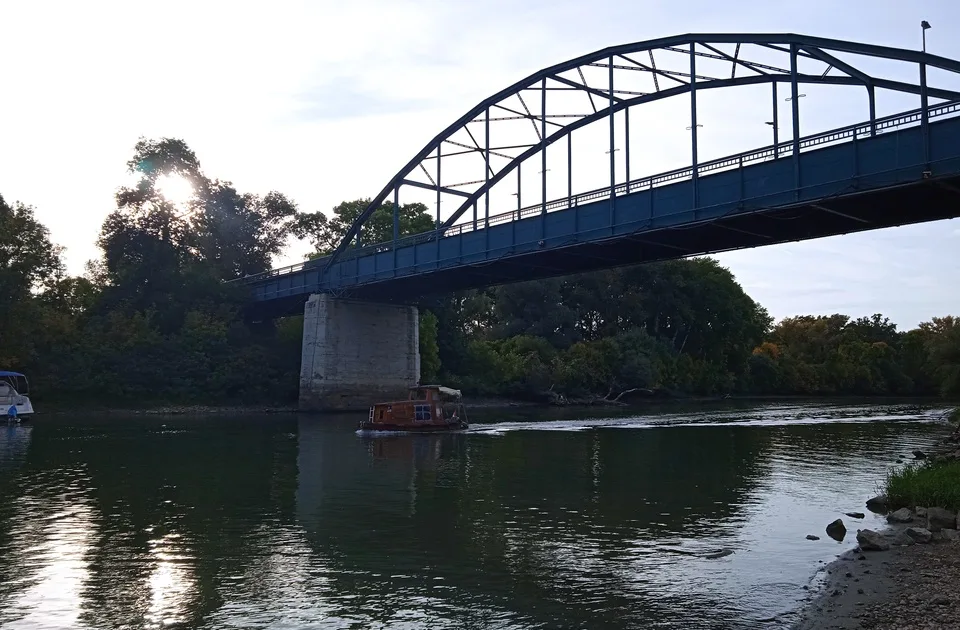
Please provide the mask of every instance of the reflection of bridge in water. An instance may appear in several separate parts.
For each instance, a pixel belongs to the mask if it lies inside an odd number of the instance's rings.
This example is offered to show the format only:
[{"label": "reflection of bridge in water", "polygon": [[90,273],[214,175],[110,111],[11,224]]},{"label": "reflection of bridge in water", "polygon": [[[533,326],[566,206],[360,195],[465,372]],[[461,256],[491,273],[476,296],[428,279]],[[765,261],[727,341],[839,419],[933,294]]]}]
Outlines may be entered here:
[{"label": "reflection of bridge in water", "polygon": [[[552,624],[569,613],[566,601],[583,601],[584,614],[591,616],[587,593],[574,587],[567,574],[583,572],[609,575],[602,604],[594,611],[610,627],[627,627],[639,612],[643,618],[660,608],[666,615],[671,599],[638,594],[630,557],[647,547],[649,553],[666,541],[716,534],[715,525],[734,518],[748,493],[759,483],[764,442],[755,435],[726,428],[664,431],[520,431],[498,436],[464,434],[395,436],[360,439],[329,420],[302,419],[299,430],[297,514],[312,546],[347,570],[335,577],[339,589],[366,594],[365,609],[384,622],[408,606],[397,597],[378,599],[377,593],[405,593],[424,598],[426,609],[438,604],[445,614],[460,607],[466,620],[481,601],[494,617],[522,610],[526,622]],[[432,585],[445,585],[440,601],[429,602]]]}]

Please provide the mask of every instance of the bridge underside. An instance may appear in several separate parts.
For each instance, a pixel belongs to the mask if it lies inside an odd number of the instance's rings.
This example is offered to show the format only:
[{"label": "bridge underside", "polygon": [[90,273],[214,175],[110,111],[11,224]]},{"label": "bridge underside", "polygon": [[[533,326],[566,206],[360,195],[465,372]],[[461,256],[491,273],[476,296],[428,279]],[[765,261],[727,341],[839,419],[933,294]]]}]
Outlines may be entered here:
[{"label": "bridge underside", "polygon": [[250,283],[254,296],[251,314],[260,318],[299,313],[310,294],[323,292],[374,302],[410,302],[421,296],[570,274],[646,262],[687,257],[945,219],[960,216],[960,117],[932,123],[929,146],[924,142],[920,127],[909,128],[763,162],[658,186],[639,184],[621,185],[616,198],[576,200],[576,205],[543,213],[537,208],[524,210],[517,221],[492,216],[489,225],[467,223],[445,230],[440,238],[431,233],[364,248],[337,262],[324,273],[324,259],[256,278]]},{"label": "bridge underside", "polygon": [[[829,200],[743,213],[676,226],[649,229],[642,228],[631,233],[509,256],[481,264],[425,270],[415,275],[395,277],[357,286],[349,294],[359,299],[387,302],[409,302],[416,297],[579,273],[622,266],[784,243],[960,217],[960,174],[880,190],[847,194]],[[309,295],[300,293],[267,302],[255,303],[256,314],[266,317],[300,313]]]},{"label": "bridge underside", "polygon": [[364,299],[401,300],[410,296],[440,293],[572,274],[647,262],[672,259],[830,236],[958,217],[960,213],[960,176],[871,192],[853,194],[818,203],[811,203],[687,223],[682,226],[638,230],[632,233],[510,256],[484,264],[422,272],[416,276],[404,277],[359,286],[350,293]]}]

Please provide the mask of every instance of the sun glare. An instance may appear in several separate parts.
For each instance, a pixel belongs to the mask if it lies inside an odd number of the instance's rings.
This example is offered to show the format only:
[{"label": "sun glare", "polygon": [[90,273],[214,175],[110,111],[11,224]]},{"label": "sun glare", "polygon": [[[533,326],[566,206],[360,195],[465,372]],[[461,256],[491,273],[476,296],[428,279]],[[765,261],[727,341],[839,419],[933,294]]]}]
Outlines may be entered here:
[{"label": "sun glare", "polygon": [[194,190],[192,184],[185,178],[179,175],[162,175],[156,179],[156,188],[166,200],[178,206],[183,206],[191,200],[194,195]]}]

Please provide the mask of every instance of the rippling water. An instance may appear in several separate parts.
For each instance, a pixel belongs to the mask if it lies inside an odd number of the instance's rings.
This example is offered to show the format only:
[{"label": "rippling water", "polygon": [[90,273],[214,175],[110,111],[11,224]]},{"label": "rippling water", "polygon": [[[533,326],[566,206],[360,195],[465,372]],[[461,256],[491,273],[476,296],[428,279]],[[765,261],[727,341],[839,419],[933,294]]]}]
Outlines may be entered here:
[{"label": "rippling water", "polygon": [[[778,405],[665,410],[603,419],[582,411],[473,414],[474,427],[466,434],[364,438],[353,433],[355,417],[295,416],[243,417],[38,417],[33,424],[0,427],[0,628],[568,628],[776,628],[789,623],[819,565],[852,546],[856,524],[845,518],[851,533],[839,544],[822,533],[827,522],[861,506],[899,455],[930,446],[942,430],[935,421],[943,409],[913,405]],[[880,522],[868,514],[866,527]]]}]

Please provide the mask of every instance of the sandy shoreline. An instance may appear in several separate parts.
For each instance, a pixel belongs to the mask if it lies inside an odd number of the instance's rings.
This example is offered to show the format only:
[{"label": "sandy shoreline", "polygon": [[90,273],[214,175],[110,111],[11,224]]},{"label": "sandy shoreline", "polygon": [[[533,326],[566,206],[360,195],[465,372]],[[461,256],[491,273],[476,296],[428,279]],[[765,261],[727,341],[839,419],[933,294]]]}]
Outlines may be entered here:
[{"label": "sandy shoreline", "polygon": [[[925,545],[893,546],[887,551],[861,551],[857,548],[846,552],[820,570],[812,581],[818,585],[802,609],[794,626],[794,630],[820,630],[874,628],[960,628],[960,601],[951,585],[955,582],[942,573],[943,563],[954,563],[960,576],[960,545],[955,541],[938,540]],[[892,526],[883,532],[892,539],[909,525]],[[929,588],[928,580],[935,584],[936,588]]]}]

